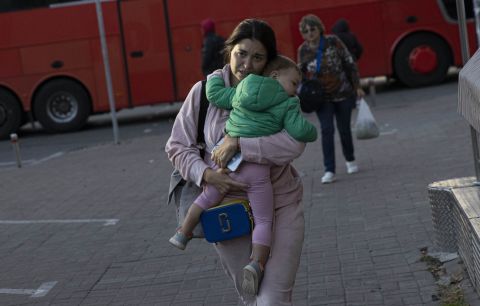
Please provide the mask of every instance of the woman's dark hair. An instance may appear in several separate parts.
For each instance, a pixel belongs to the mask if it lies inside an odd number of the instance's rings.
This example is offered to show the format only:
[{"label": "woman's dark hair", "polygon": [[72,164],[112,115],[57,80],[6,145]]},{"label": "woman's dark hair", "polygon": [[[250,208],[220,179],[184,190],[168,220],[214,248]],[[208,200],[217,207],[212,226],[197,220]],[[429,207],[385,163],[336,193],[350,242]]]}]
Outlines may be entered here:
[{"label": "woman's dark hair", "polygon": [[273,30],[265,21],[257,19],[245,19],[239,23],[233,31],[229,38],[226,40],[225,45],[224,53],[226,62],[230,61],[230,55],[232,50],[236,44],[240,41],[244,39],[248,39],[257,40],[262,43],[265,48],[267,52],[267,62],[276,57],[277,57],[277,53],[276,42],[275,34]]}]

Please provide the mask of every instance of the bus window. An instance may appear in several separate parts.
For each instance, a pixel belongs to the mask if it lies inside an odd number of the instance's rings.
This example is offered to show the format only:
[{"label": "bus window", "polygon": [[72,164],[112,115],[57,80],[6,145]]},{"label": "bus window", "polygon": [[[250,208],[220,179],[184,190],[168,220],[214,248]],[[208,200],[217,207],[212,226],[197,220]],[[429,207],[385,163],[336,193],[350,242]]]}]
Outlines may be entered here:
[{"label": "bus window", "polygon": [[[441,3],[445,12],[450,19],[457,21],[458,18],[456,4],[456,0],[440,0]],[[473,2],[470,0],[464,0],[465,9],[466,17],[467,19],[471,19],[474,18]]]},{"label": "bus window", "polygon": [[62,3],[82,1],[83,0],[20,0],[22,1],[16,0],[0,0],[0,13],[3,12],[32,9],[35,8],[48,7],[49,5]]}]

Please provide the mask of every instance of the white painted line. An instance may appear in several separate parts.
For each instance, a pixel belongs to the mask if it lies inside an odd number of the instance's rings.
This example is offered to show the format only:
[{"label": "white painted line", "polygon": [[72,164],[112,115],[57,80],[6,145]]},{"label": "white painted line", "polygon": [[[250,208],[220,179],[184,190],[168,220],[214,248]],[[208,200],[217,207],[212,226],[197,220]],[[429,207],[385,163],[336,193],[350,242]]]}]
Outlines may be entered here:
[{"label": "white painted line", "polygon": [[381,136],[394,134],[398,132],[398,129],[393,129],[393,130],[381,132],[380,134]]},{"label": "white painted line", "polygon": [[46,282],[41,285],[35,292],[33,295],[31,295],[32,298],[36,298],[45,296],[57,283],[57,281],[53,281],[51,282]]},{"label": "white painted line", "polygon": [[38,164],[49,160],[55,158],[59,157],[65,154],[65,153],[60,151],[48,156],[38,160],[35,160],[31,163],[34,164]]},{"label": "white painted line", "polygon": [[[16,166],[16,162],[14,161],[10,162],[0,162],[0,167]],[[30,160],[22,160],[22,164],[30,164],[36,161],[34,160],[28,159]]]},{"label": "white painted line", "polygon": [[53,282],[48,282],[42,283],[40,287],[37,289],[14,289],[0,288],[0,294],[9,294],[26,295],[30,295],[31,298],[36,298],[45,296],[57,283],[57,281],[51,281]]},{"label": "white painted line", "polygon": [[26,295],[31,295],[35,293],[37,291],[34,289],[1,289],[0,287],[0,294],[9,294]]},{"label": "white painted line", "polygon": [[[60,151],[45,157],[37,160],[35,159],[22,160],[22,164],[25,165],[34,165],[42,163],[51,159],[57,158],[65,154],[65,152]],[[0,167],[3,167],[16,166],[16,162],[12,162],[14,161],[10,162],[0,162]]]},{"label": "white painted line", "polygon": [[0,224],[9,224],[13,225],[17,224],[40,224],[57,223],[61,224],[78,223],[104,223],[103,226],[107,226],[114,225],[119,222],[119,219],[66,219],[60,220],[51,219],[49,220],[0,220]]}]

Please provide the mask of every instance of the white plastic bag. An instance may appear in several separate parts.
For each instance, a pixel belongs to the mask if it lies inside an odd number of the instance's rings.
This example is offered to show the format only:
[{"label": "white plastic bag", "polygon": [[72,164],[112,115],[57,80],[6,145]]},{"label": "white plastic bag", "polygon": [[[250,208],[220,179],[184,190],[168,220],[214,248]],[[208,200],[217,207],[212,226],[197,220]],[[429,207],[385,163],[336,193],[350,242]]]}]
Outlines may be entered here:
[{"label": "white plastic bag", "polygon": [[355,134],[357,139],[368,139],[375,138],[379,136],[379,129],[374,118],[372,113],[366,101],[362,98],[359,102],[358,112],[355,125]]}]

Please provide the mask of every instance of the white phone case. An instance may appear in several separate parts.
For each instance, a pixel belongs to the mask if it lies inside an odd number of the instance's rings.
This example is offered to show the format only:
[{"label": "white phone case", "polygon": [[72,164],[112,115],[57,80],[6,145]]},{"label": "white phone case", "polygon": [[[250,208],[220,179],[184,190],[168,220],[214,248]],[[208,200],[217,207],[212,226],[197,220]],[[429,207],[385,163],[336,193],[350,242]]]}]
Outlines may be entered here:
[{"label": "white phone case", "polygon": [[[237,152],[231,159],[228,163],[227,166],[228,169],[233,172],[237,170],[243,160],[241,153],[242,152]],[[223,137],[215,146],[212,151],[212,153],[214,152],[217,147],[223,143]]]}]

